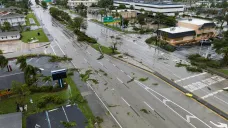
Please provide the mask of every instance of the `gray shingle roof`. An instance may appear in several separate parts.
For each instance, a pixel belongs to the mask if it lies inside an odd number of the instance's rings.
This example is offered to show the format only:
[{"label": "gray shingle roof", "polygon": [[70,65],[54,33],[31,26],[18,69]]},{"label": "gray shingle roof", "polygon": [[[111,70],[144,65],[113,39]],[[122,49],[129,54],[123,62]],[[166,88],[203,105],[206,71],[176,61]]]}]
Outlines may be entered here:
[{"label": "gray shingle roof", "polygon": [[18,31],[13,31],[9,32],[0,32],[0,37],[3,36],[15,35],[19,35],[21,33]]},{"label": "gray shingle roof", "polygon": [[9,13],[11,14],[4,15],[0,17],[0,19],[14,18],[26,17],[24,15],[15,13]]}]

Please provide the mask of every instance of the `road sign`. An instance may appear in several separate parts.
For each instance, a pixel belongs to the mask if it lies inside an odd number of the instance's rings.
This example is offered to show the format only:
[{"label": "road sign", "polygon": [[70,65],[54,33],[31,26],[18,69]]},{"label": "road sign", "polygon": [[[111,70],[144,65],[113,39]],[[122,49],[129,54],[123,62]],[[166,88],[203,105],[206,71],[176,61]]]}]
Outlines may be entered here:
[{"label": "road sign", "polygon": [[115,23],[120,22],[120,18],[114,18],[111,16],[107,16],[109,17],[104,17],[103,19],[103,23],[106,24],[111,24]]},{"label": "road sign", "polygon": [[59,69],[61,70],[57,70],[51,71],[52,76],[53,80],[57,80],[62,79],[67,77],[66,73],[66,69]]}]

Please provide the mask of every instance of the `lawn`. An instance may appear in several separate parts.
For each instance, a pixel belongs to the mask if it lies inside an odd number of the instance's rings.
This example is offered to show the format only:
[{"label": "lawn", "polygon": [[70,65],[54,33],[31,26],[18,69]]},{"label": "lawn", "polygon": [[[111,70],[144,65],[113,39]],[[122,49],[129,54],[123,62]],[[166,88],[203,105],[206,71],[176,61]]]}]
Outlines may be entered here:
[{"label": "lawn", "polygon": [[[26,43],[28,43],[31,39],[32,38],[36,38],[38,40],[37,43],[42,42],[48,42],[49,41],[47,37],[43,31],[42,29],[36,29],[38,30],[26,31],[25,31],[21,33],[22,37],[21,40]],[[39,37],[37,33],[38,33],[39,31],[40,35]]]},{"label": "lawn", "polygon": [[219,69],[218,71],[223,73],[227,75],[228,75],[228,69]]},{"label": "lawn", "polygon": [[[92,44],[91,46],[98,51],[101,51],[99,49],[99,45],[101,46],[101,49],[104,54],[113,55],[112,50],[112,49],[101,45],[100,44],[96,43],[97,44]],[[115,54],[119,54],[119,52],[117,51],[115,51]]]},{"label": "lawn", "polygon": [[39,22],[38,21],[33,13],[30,13],[26,15],[26,25],[29,26],[31,25],[29,21],[29,18],[33,18],[36,24],[32,24],[35,25],[40,26]]}]

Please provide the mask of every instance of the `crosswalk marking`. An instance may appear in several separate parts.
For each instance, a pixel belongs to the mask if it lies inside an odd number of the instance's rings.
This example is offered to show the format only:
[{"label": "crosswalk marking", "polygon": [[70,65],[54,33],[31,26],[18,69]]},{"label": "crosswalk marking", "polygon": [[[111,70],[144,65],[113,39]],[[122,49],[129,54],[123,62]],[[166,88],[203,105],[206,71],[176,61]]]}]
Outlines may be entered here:
[{"label": "crosswalk marking", "polygon": [[191,92],[198,90],[211,85],[222,81],[226,79],[225,78],[218,76],[213,76],[213,77],[205,79],[199,82],[197,82],[184,86],[183,87]]}]

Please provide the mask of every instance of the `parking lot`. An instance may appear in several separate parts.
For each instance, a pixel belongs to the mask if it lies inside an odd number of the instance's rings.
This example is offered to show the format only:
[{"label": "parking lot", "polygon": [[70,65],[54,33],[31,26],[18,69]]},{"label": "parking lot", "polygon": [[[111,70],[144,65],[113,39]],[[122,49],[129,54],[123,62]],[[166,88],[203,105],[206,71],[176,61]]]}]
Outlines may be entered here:
[{"label": "parking lot", "polygon": [[78,109],[76,105],[67,105],[65,106],[64,106],[40,113],[34,114],[28,117],[26,121],[26,127],[31,128],[64,128],[64,126],[60,123],[61,121],[70,122],[74,121],[76,122],[76,126],[71,128],[85,128],[87,120],[86,119],[82,112]]}]

